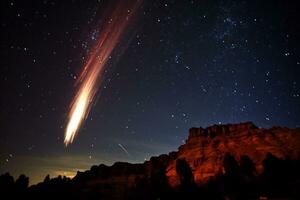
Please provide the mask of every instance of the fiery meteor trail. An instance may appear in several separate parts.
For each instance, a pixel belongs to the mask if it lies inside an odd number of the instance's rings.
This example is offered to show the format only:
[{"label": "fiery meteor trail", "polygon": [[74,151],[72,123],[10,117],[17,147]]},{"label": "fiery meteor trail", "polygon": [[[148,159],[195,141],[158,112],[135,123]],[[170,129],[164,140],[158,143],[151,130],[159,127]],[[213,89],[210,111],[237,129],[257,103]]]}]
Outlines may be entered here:
[{"label": "fiery meteor trail", "polygon": [[72,143],[82,124],[88,115],[90,109],[94,98],[101,83],[103,77],[103,73],[105,65],[110,57],[112,52],[117,45],[123,33],[128,25],[130,21],[134,16],[140,6],[142,1],[138,0],[134,0],[128,1],[120,0],[118,4],[115,7],[111,15],[107,18],[107,22],[103,25],[95,46],[94,47],[85,64],[83,67],[83,70],[80,76],[78,84],[80,84],[79,88],[70,106],[70,110],[68,116],[68,120],[65,132],[64,142],[66,146],[71,143]]}]

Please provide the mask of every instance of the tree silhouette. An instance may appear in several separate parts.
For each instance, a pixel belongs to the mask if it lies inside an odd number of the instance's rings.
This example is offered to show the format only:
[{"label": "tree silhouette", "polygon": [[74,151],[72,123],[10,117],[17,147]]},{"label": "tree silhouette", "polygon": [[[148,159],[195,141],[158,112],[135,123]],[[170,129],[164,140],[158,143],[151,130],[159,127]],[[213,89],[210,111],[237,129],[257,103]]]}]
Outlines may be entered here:
[{"label": "tree silhouette", "polygon": [[297,189],[293,191],[293,187],[294,189],[297,182],[299,186],[300,178],[298,175],[297,177],[297,171],[299,170],[299,166],[297,166],[297,160],[293,161],[289,159],[285,159],[285,160],[278,158],[270,153],[268,153],[263,163],[264,170],[262,175],[263,177],[264,183],[264,188],[269,196],[281,196],[285,194],[287,194],[298,193],[298,189]]},{"label": "tree silhouette", "polygon": [[236,177],[238,175],[239,167],[238,163],[234,157],[229,153],[227,152],[224,157],[223,163],[225,174],[232,177]]},{"label": "tree silhouette", "polygon": [[21,174],[18,179],[17,179],[15,183],[16,189],[20,192],[22,192],[26,190],[29,184],[29,178],[27,177],[23,174]]},{"label": "tree silhouette", "polygon": [[165,168],[162,166],[161,166],[157,168],[152,170],[150,178],[150,181],[152,193],[159,197],[160,196],[164,195],[168,188],[168,182],[167,178],[165,174]]},{"label": "tree silhouette", "polygon": [[58,197],[64,199],[110,199],[113,197],[125,199],[143,199],[147,200],[158,199],[195,199],[199,198],[217,200],[228,199],[235,200],[246,199],[244,200],[259,199],[259,196],[266,196],[267,198],[300,199],[299,189],[300,183],[300,177],[299,173],[300,163],[300,157],[296,160],[278,158],[268,152],[265,159],[262,163],[264,168],[263,174],[257,174],[254,162],[246,155],[241,156],[239,163],[232,154],[226,153],[223,161],[224,173],[220,172],[216,176],[212,177],[205,184],[197,186],[195,182],[192,170],[185,158],[176,160],[176,171],[181,185],[175,188],[169,187],[166,172],[168,162],[161,162],[161,160],[152,160],[152,165],[148,165],[147,172],[144,168],[133,166],[126,168],[119,164],[116,168],[114,173],[120,174],[120,169],[125,171],[125,173],[138,174],[135,178],[134,182],[131,187],[127,185],[114,187],[114,185],[110,183],[100,185],[96,184],[91,184],[93,180],[97,181],[111,178],[110,167],[104,166],[93,166],[90,171],[79,173],[80,178],[74,179],[60,176],[50,179],[49,174],[45,177],[44,181],[35,185],[28,187],[29,182],[29,178],[24,175],[20,175],[16,181],[9,173],[0,175],[0,194],[4,197],[11,199],[53,199]]},{"label": "tree silhouette", "polygon": [[8,173],[6,173],[0,176],[0,190],[1,194],[9,194],[13,192],[14,186],[14,178]]},{"label": "tree silhouette", "polygon": [[180,179],[180,182],[183,187],[189,187],[193,185],[194,183],[194,178],[191,167],[189,165],[185,159],[178,159],[176,162],[176,171]]},{"label": "tree silhouette", "polygon": [[224,185],[225,193],[230,196],[231,196],[231,199],[238,199],[239,197],[240,186],[239,173],[239,167],[238,163],[232,154],[226,153],[224,157],[223,164],[225,173],[224,176]]},{"label": "tree silhouette", "polygon": [[277,177],[272,176],[280,171],[280,160],[272,154],[271,153],[267,153],[266,157],[263,162],[264,172],[264,176],[267,180],[271,181],[275,181],[275,177],[276,179],[280,174],[277,175]]},{"label": "tree silhouette", "polygon": [[255,185],[257,185],[256,170],[254,162],[246,155],[243,155],[240,160],[240,166],[239,170],[240,174],[240,181],[239,179],[240,187],[240,193],[243,195],[252,199],[257,199],[258,197],[258,187]]},{"label": "tree silhouette", "polygon": [[251,159],[246,155],[243,155],[240,160],[240,171],[243,176],[247,179],[249,179],[249,181],[253,180],[254,176],[255,178],[256,170],[255,165]]},{"label": "tree silhouette", "polygon": [[44,182],[45,183],[49,183],[50,181],[50,175],[48,174],[44,179],[43,183]]}]

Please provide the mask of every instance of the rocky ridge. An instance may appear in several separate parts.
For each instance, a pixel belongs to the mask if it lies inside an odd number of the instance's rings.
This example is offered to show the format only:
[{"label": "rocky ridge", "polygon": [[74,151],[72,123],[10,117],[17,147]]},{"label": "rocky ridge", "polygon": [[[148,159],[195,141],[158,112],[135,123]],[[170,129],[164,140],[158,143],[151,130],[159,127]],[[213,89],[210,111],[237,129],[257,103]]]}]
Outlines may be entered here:
[{"label": "rocky ridge", "polygon": [[150,160],[140,164],[134,164],[118,162],[109,167],[102,164],[98,166],[94,166],[89,170],[85,172],[78,172],[73,180],[83,183],[88,187],[94,185],[98,185],[103,191],[103,185],[114,185],[118,191],[126,190],[126,188],[135,187],[140,180],[146,179],[150,179],[162,169],[165,173],[166,178],[170,186],[175,187],[180,183],[179,178],[176,172],[176,163],[177,159],[185,159],[191,168],[197,185],[204,183],[211,177],[224,172],[223,165],[224,156],[227,152],[234,156],[238,162],[241,156],[246,155],[254,162],[258,173],[262,173],[262,163],[268,152],[279,158],[286,158],[295,159],[299,156],[300,148],[300,129],[291,129],[283,127],[274,127],[269,129],[259,128],[249,121],[245,123],[221,125],[216,125],[205,128],[191,128],[185,144],[181,145],[177,151],[151,158]]}]

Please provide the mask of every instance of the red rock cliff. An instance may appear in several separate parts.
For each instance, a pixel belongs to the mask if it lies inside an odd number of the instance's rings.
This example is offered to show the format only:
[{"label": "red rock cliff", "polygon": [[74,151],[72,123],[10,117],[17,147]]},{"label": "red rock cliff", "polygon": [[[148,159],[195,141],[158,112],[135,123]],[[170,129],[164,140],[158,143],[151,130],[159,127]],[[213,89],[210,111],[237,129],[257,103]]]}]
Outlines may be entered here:
[{"label": "red rock cliff", "polygon": [[[255,163],[258,173],[262,172],[262,162],[265,158],[268,152],[279,158],[287,158],[296,159],[300,151],[300,129],[293,129],[278,127],[274,127],[270,129],[258,128],[253,124],[249,122],[238,124],[216,125],[206,128],[191,128],[189,131],[189,136],[184,145],[180,146],[177,152],[172,152],[167,155],[161,155],[157,157],[153,157],[144,163],[138,164],[122,163],[118,162],[109,167],[104,165],[94,166],[89,171],[78,173],[74,179],[84,186],[88,189],[94,185],[98,188],[102,188],[104,194],[110,194],[115,193],[120,195],[126,192],[126,188],[135,187],[138,180],[143,179],[149,180],[153,174],[157,173],[161,170],[166,169],[166,176],[170,185],[176,187],[179,183],[179,178],[176,172],[176,163],[177,159],[185,158],[192,170],[195,180],[197,184],[205,183],[209,177],[214,176],[219,173],[223,173],[223,162],[225,153],[229,153],[234,156],[238,162],[241,156],[246,155]],[[106,186],[111,185],[108,193]]]},{"label": "red rock cliff", "polygon": [[200,184],[205,182],[210,177],[223,172],[223,161],[225,153],[228,152],[234,156],[238,161],[242,155],[246,155],[250,157],[256,165],[258,173],[262,172],[262,162],[268,152],[280,158],[284,158],[288,157],[293,159],[297,157],[300,150],[300,129],[291,129],[279,127],[274,127],[270,129],[259,128],[247,121],[247,123],[222,125],[216,125],[206,128],[191,128],[189,131],[189,136],[185,144],[179,147],[176,158],[169,161],[166,174],[170,185],[175,186],[179,184],[179,179],[176,173],[176,160],[179,158],[185,158],[192,169],[196,183]]}]

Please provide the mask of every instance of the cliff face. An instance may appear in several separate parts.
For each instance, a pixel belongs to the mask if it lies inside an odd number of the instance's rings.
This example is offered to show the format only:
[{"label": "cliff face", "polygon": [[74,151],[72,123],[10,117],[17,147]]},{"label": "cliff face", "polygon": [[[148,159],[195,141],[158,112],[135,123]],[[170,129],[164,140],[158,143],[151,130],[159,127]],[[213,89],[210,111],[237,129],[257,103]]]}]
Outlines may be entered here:
[{"label": "cliff face", "polygon": [[189,137],[184,145],[180,146],[175,160],[170,161],[166,172],[168,179],[170,185],[175,186],[179,184],[179,179],[176,173],[176,159],[180,158],[185,158],[192,169],[196,183],[200,184],[205,182],[210,176],[214,176],[218,173],[223,173],[223,161],[225,153],[228,152],[234,156],[236,160],[239,160],[242,155],[247,155],[255,163],[258,173],[262,173],[262,162],[265,158],[268,152],[279,158],[287,158],[296,159],[300,150],[300,129],[292,129],[276,127],[269,129],[258,128],[254,124],[247,122],[248,123],[221,125],[216,125],[206,128],[191,128],[189,131]]},{"label": "cliff face", "polygon": [[161,168],[164,171],[168,182],[170,186],[177,186],[179,183],[179,178],[176,172],[176,160],[181,158],[185,159],[191,168],[197,184],[205,183],[209,177],[214,176],[219,173],[223,173],[223,161],[225,153],[228,152],[235,157],[238,162],[241,156],[246,155],[255,163],[258,173],[262,172],[262,162],[265,158],[268,152],[279,158],[287,158],[296,159],[300,151],[300,129],[292,129],[277,127],[269,129],[258,128],[253,123],[242,123],[240,124],[216,125],[206,128],[191,128],[189,131],[189,136],[185,144],[179,147],[178,151],[156,157],[154,157],[142,164],[116,163],[110,167],[104,165],[94,166],[89,171],[78,173],[74,179],[86,186],[98,185],[101,190],[107,189],[107,187],[100,187],[100,185],[114,185],[108,189],[113,194],[115,189],[120,196],[120,191],[126,192],[126,188],[131,187],[135,187],[140,180],[148,180],[156,176],[161,176]]}]

